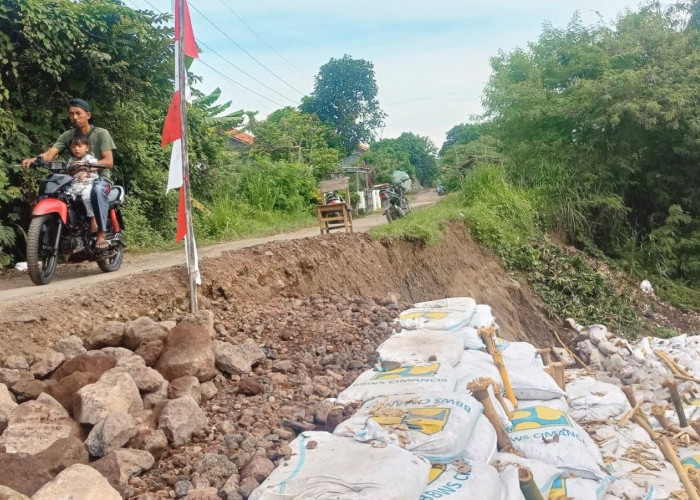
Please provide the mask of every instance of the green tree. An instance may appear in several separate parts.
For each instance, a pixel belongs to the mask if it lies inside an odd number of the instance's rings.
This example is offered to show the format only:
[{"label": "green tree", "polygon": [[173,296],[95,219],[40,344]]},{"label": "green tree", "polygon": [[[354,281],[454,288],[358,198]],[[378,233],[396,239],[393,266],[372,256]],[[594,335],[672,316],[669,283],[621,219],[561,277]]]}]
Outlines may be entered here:
[{"label": "green tree", "polygon": [[305,113],[316,113],[322,122],[330,124],[341,139],[341,143],[346,152],[352,151],[360,142],[370,142],[373,138],[376,130],[382,126],[386,115],[380,108],[377,96],[378,90],[372,62],[360,59],[353,59],[349,54],[340,59],[331,58],[329,62],[322,66],[316,76],[313,93],[302,101],[301,111]]},{"label": "green tree", "polygon": [[266,120],[254,123],[250,127],[251,132],[255,135],[255,141],[250,151],[252,156],[266,155],[274,161],[283,161],[301,163],[311,166],[315,177],[320,180],[325,173],[337,170],[337,165],[340,158],[340,149],[331,145],[338,142],[337,137],[329,125],[322,123],[316,115],[304,113],[287,106],[270,114]]},{"label": "green tree", "polygon": [[440,156],[444,155],[447,150],[454,145],[459,144],[467,144],[478,139],[482,135],[488,132],[488,123],[468,123],[456,125],[446,133],[446,139],[440,149],[439,154]]},{"label": "green tree", "polygon": [[[629,228],[646,235],[662,220],[672,204],[678,204],[694,218],[700,213],[698,170],[700,159],[700,97],[696,90],[700,80],[697,70],[700,60],[698,33],[693,30],[679,31],[673,19],[649,9],[621,16],[614,28],[598,25],[587,29],[575,17],[565,30],[546,26],[538,42],[530,45],[529,49],[500,55],[492,60],[493,74],[485,93],[486,115],[492,119],[492,130],[517,168],[521,180],[537,182],[537,177],[526,172],[535,171],[544,159],[568,166],[572,178],[582,187],[578,192],[590,194],[588,209],[592,214],[608,211],[615,196],[629,208]],[[610,224],[618,225],[618,217],[598,216],[602,223],[595,228],[598,243],[609,249],[621,235]]]}]

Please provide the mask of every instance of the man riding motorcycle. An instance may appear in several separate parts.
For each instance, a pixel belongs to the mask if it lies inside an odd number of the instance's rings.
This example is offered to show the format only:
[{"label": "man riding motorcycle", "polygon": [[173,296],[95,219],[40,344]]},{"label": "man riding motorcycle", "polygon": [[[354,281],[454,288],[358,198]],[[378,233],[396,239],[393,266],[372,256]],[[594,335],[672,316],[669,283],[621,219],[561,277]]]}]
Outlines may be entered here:
[{"label": "man riding motorcycle", "polygon": [[[85,135],[88,139],[91,153],[106,170],[102,171],[102,177],[109,178],[109,170],[114,166],[113,151],[116,147],[109,132],[105,129],[93,126],[90,122],[92,116],[89,104],[81,98],[73,98],[67,102],[68,117],[73,127],[61,134],[54,144],[46,151],[40,155],[44,161],[54,160],[59,154],[68,149],[75,135]],[[108,196],[109,192],[109,184],[103,179],[94,180],[91,196],[92,209],[95,215],[95,221],[91,229],[92,233],[97,233],[95,247],[99,249],[105,249],[109,246],[105,236],[109,206]],[[36,157],[24,159],[21,164],[26,169],[35,162]]]}]

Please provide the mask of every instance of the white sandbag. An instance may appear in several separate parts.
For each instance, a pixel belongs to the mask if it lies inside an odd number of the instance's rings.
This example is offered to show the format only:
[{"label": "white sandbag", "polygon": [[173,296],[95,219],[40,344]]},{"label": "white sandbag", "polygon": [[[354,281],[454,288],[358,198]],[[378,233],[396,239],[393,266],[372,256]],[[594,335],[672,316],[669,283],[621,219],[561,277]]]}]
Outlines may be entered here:
[{"label": "white sandbag", "polygon": [[482,414],[477,420],[462,455],[464,459],[473,464],[489,464],[497,451],[497,437],[496,432],[486,416]]},{"label": "white sandbag", "polygon": [[444,361],[454,366],[460,361],[463,344],[462,340],[457,333],[450,331],[444,331],[417,329],[415,330],[404,330],[389,337],[376,349],[382,359],[398,362],[404,364],[426,363],[432,360]]},{"label": "white sandbag", "polygon": [[[556,383],[552,377],[544,371],[539,361],[532,362],[516,359],[503,359],[506,367],[514,394],[517,399],[529,400],[534,399],[544,400],[562,397],[566,394]],[[466,350],[462,353],[460,363],[454,367],[457,380],[457,389],[459,390],[473,380],[480,377],[489,377],[502,384],[500,374],[492,359],[491,355],[485,352],[472,350]]]},{"label": "white sandbag", "polygon": [[571,477],[566,478],[560,477],[554,481],[547,500],[561,500],[565,499],[576,500],[601,500],[605,493],[606,487],[605,481],[601,481]]},{"label": "white sandbag", "polygon": [[563,398],[555,398],[548,400],[518,400],[518,408],[520,409],[537,406],[544,406],[558,410],[564,412],[569,412],[569,407],[566,399],[562,397]]},{"label": "white sandbag", "polygon": [[364,372],[358,376],[352,384],[339,394],[337,399],[339,403],[343,404],[354,401],[364,402],[376,397],[393,395],[432,392],[453,392],[455,387],[454,368],[448,363],[436,362],[425,364],[404,365],[395,369],[382,372],[371,369]]},{"label": "white sandbag", "polygon": [[398,447],[391,446],[379,447],[323,432],[303,432],[289,444],[292,454],[290,459],[283,462],[249,495],[251,500],[313,499],[354,499],[381,498],[400,500],[419,497],[426,487],[431,465],[428,461]]},{"label": "white sandbag", "polygon": [[597,381],[593,377],[585,376],[576,378],[567,384],[567,397],[569,404],[569,414],[576,422],[586,422],[621,417],[629,411],[631,407],[625,395],[618,386],[608,383]]},{"label": "white sandbag", "polygon": [[461,457],[474,427],[483,410],[482,405],[468,394],[446,393],[425,393],[418,395],[405,395],[378,397],[367,402],[351,417],[337,426],[334,435],[351,437],[361,441],[377,440],[402,447],[433,462],[442,463],[449,463]]},{"label": "white sandbag", "polygon": [[537,407],[518,409],[514,411],[511,417],[512,426],[508,432],[514,447],[525,454],[529,458],[536,459],[550,464],[580,477],[591,479],[604,479],[607,475],[603,470],[603,461],[600,451],[588,434],[565,413],[551,408],[539,406]]},{"label": "white sandbag", "polygon": [[481,350],[485,349],[485,345],[480,337],[477,329],[470,326],[463,327],[458,332],[462,339],[464,347],[464,349],[468,349]]},{"label": "white sandbag", "polygon": [[402,327],[406,329],[417,329],[419,328],[444,331],[449,330],[455,331],[467,325],[472,315],[464,312],[441,309],[425,309],[411,308],[400,313],[398,320]]},{"label": "white sandbag", "polygon": [[470,297],[449,297],[451,298],[446,298],[423,302],[414,304],[413,308],[418,309],[441,310],[445,310],[463,313],[466,317],[467,315],[470,319],[476,309],[476,301]]},{"label": "white sandbag", "polygon": [[473,313],[469,321],[468,326],[472,327],[477,329],[481,327],[486,327],[495,326],[498,330],[498,326],[493,315],[492,311],[491,306],[484,304],[478,304],[475,308]]},{"label": "white sandbag", "polygon": [[501,352],[504,359],[509,360],[520,360],[532,363],[537,363],[541,366],[544,366],[541,359],[537,353],[537,349],[531,344],[527,342],[510,342],[500,338],[496,345]]},{"label": "white sandbag", "polygon": [[548,498],[553,482],[562,475],[562,472],[557,468],[549,464],[536,460],[528,458],[524,458],[510,453],[497,453],[494,457],[492,464],[500,473],[502,489],[502,500],[524,500],[519,484],[518,472],[521,467],[527,468],[532,474],[536,485],[544,498]]},{"label": "white sandbag", "polygon": [[442,498],[453,500],[469,500],[480,499],[487,500],[491,499],[496,500],[501,500],[501,485],[498,472],[490,465],[458,461],[450,464],[434,464],[430,472],[429,484],[418,500],[432,500]]},{"label": "white sandbag", "polygon": [[435,309],[423,309],[415,307],[402,312],[399,316],[398,321],[404,329],[414,330],[419,328],[424,329],[443,331],[449,331],[457,333],[462,340],[463,348],[468,349],[482,349],[485,347],[478,334],[477,330],[469,326],[469,321],[472,315],[468,310],[464,311],[437,308]]}]

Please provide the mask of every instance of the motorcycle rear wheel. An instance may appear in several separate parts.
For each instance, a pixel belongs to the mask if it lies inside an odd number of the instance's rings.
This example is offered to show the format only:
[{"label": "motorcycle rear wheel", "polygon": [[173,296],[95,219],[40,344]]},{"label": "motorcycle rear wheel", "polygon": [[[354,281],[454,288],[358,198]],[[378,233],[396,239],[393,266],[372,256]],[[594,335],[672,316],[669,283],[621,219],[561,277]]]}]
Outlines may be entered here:
[{"label": "motorcycle rear wheel", "polygon": [[58,253],[56,250],[55,240],[58,234],[59,221],[55,214],[46,214],[32,218],[27,235],[27,268],[29,276],[33,283],[40,285],[48,284],[53,278],[58,261]]}]

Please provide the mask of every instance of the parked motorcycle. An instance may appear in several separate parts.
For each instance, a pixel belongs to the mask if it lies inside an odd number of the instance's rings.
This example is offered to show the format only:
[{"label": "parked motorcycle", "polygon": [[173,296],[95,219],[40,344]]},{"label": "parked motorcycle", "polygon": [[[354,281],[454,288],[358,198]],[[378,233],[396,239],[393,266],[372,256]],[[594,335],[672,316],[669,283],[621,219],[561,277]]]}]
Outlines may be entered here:
[{"label": "parked motorcycle", "polygon": [[[109,206],[109,214],[106,231],[107,248],[99,249],[95,247],[96,237],[90,230],[90,224],[82,200],[71,192],[73,178],[70,174],[66,162],[58,161],[45,162],[39,155],[31,166],[48,170],[50,174],[40,182],[38,202],[33,208],[31,221],[27,235],[27,269],[31,280],[38,285],[48,284],[53,278],[59,260],[96,261],[102,272],[112,272],[119,269],[123,259],[125,244],[122,233],[124,224],[120,208],[124,200],[125,190],[122,186],[111,185],[108,192]],[[106,168],[99,165],[90,165],[98,169]]]},{"label": "parked motorcycle", "polygon": [[399,182],[395,184],[386,184],[381,186],[379,195],[384,209],[384,213],[389,223],[406,215],[412,211],[405,194],[405,190]]}]

